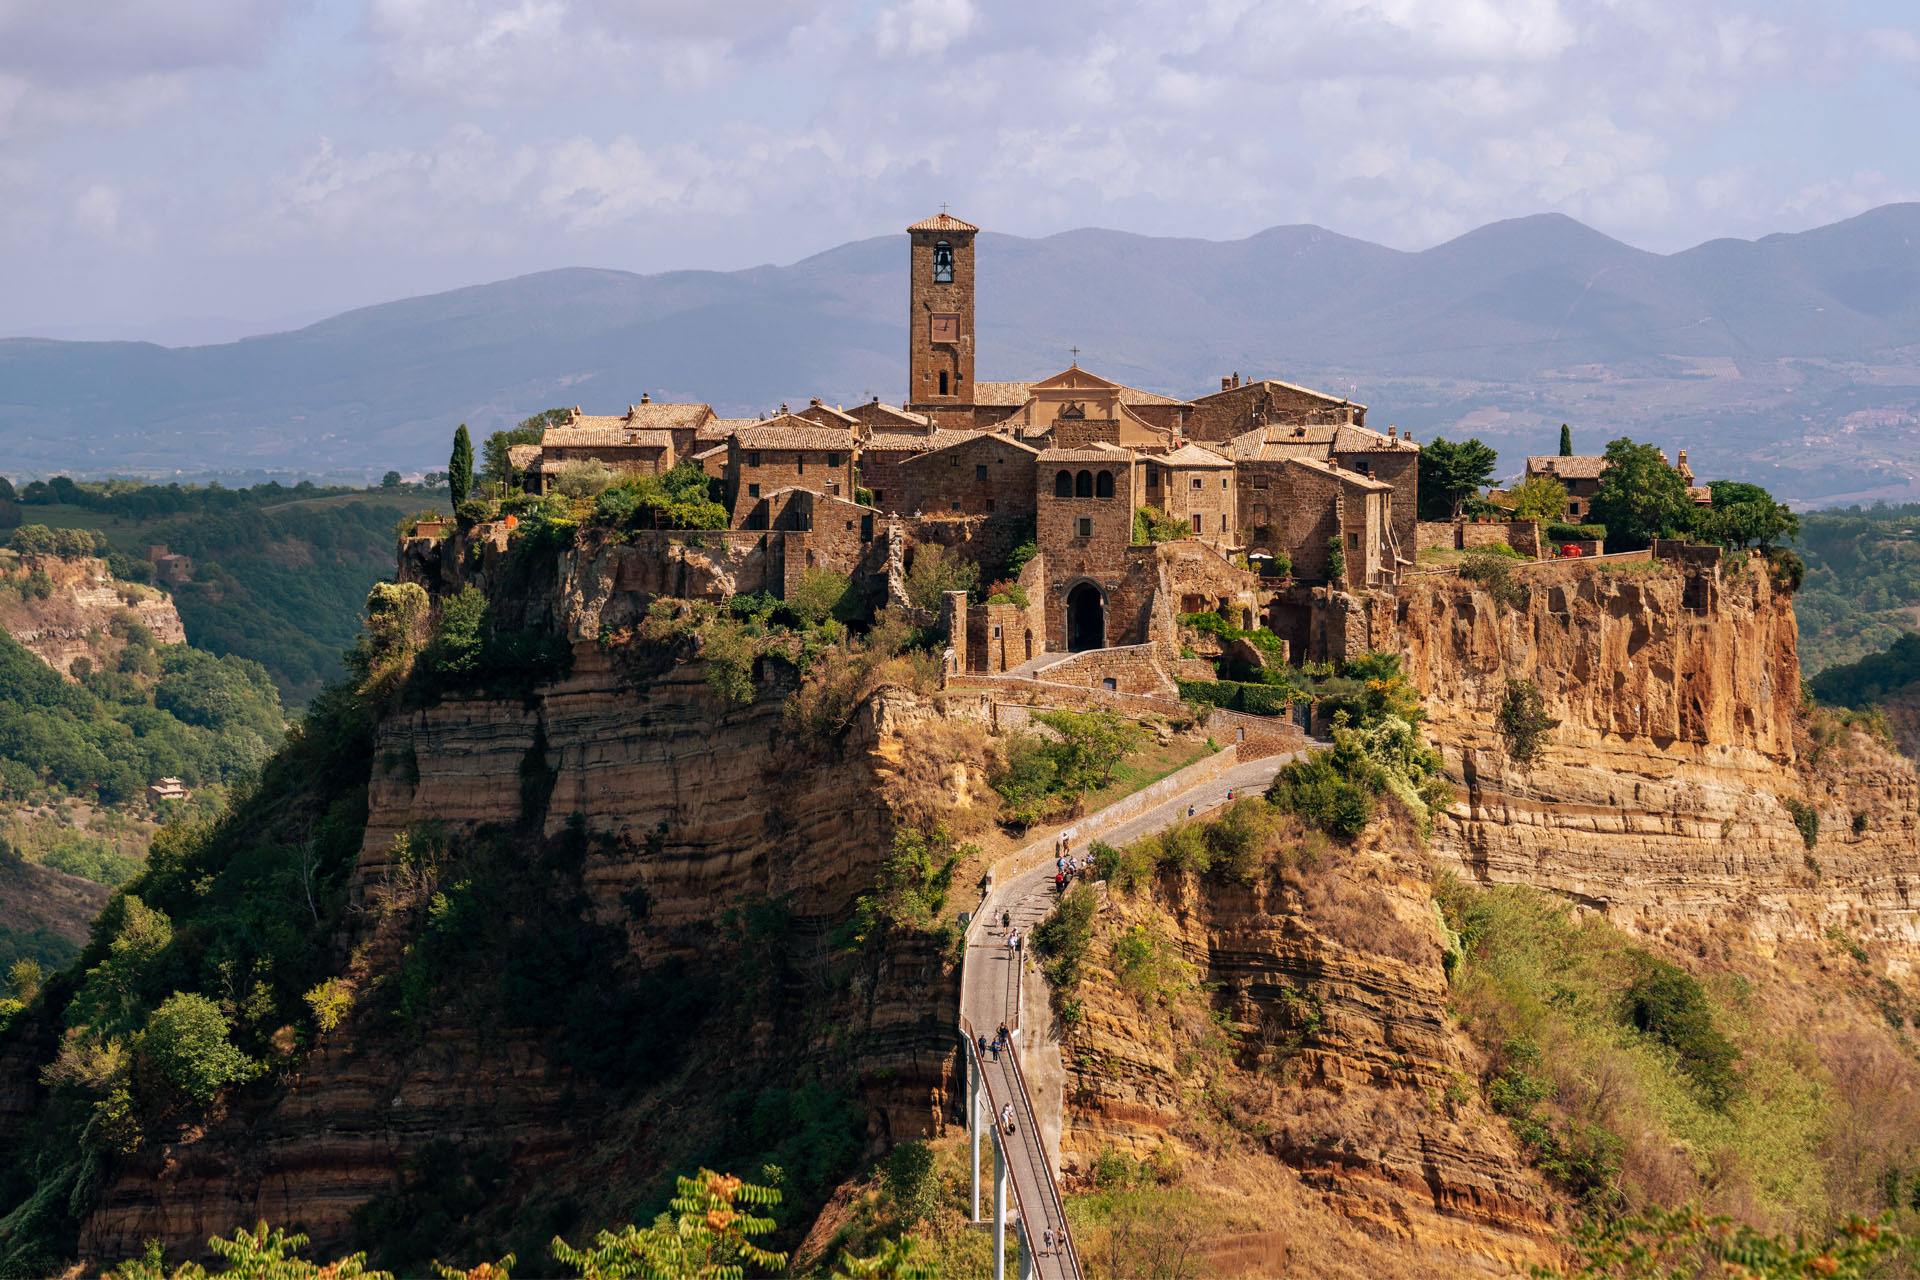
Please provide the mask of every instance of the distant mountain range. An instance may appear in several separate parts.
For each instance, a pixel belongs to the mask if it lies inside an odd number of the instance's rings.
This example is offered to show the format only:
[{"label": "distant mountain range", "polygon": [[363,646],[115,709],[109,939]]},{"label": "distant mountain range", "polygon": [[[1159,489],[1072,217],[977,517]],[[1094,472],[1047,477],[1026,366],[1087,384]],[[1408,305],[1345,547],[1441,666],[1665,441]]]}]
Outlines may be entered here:
[{"label": "distant mountain range", "polygon": [[[1620,434],[1688,449],[1697,472],[1755,479],[1800,502],[1920,498],[1920,205],[1903,203],[1804,233],[1712,242],[1670,256],[1639,251],[1556,214],[1498,222],[1421,253],[1401,252],[1308,226],[1278,227],[1232,243],[1080,230],[1035,240],[983,232],[979,240],[979,377],[1022,380],[1055,372],[1072,360],[1143,388],[1186,397],[1218,388],[1221,375],[1273,376],[1349,395],[1370,405],[1372,423],[1487,439],[1513,471],[1526,453],[1552,450],[1564,420],[1585,452]],[[595,269],[558,270],[350,311],[295,331],[199,348],[21,338],[0,342],[0,466],[14,475],[295,467],[318,472],[438,467],[458,421],[484,432],[555,404],[611,413],[640,398],[709,401],[725,415],[750,415],[816,395],[841,404],[872,395],[897,403],[905,384],[905,235],[856,241],[789,266],[639,275]]]}]

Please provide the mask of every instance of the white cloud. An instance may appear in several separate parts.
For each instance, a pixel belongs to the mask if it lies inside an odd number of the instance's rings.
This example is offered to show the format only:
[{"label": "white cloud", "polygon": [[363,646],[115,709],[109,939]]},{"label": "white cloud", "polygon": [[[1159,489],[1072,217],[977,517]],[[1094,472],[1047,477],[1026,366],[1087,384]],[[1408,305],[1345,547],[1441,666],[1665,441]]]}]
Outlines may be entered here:
[{"label": "white cloud", "polygon": [[922,57],[941,53],[969,34],[979,16],[971,0],[902,0],[898,4],[881,11],[875,21],[875,41],[882,56]]}]

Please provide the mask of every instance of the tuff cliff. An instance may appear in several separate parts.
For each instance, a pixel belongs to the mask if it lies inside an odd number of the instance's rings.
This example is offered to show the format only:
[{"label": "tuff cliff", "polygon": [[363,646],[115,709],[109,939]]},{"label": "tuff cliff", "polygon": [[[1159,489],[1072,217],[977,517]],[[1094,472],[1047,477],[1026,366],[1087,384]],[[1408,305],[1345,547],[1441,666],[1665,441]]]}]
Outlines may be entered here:
[{"label": "tuff cliff", "polygon": [[[862,949],[835,936],[875,881],[896,821],[885,783],[941,711],[906,689],[879,689],[838,735],[805,740],[782,726],[794,668],[771,657],[754,665],[754,695],[742,705],[714,696],[697,653],[652,649],[629,632],[661,584],[632,577],[638,558],[605,548],[561,553],[529,574],[501,536],[446,550],[450,563],[403,561],[403,576],[447,596],[455,585],[479,585],[496,617],[525,620],[566,640],[569,670],[507,695],[399,698],[374,725],[364,830],[330,964],[358,993],[345,1023],[206,1119],[124,1160],[80,1229],[82,1257],[128,1257],[148,1238],[197,1253],[209,1235],[262,1217],[307,1231],[324,1250],[368,1239],[370,1201],[385,1215],[446,1169],[492,1168],[491,1211],[511,1216],[541,1257],[546,1233],[622,1220],[641,1191],[691,1161],[724,1157],[738,1099],[811,1081],[857,1099],[867,1118],[855,1137],[860,1150],[940,1129],[947,1109],[958,976],[938,939],[910,935]],[[565,1042],[584,1034],[565,1007],[498,1007],[458,988],[490,989],[529,933],[537,945],[589,937],[609,996],[586,1023],[639,1019],[654,1030],[621,1048],[639,1067],[569,1055]],[[402,1016],[381,993],[404,983],[430,932],[431,899],[488,877],[515,877],[499,895],[509,936],[472,945],[467,978],[447,981],[415,1016]],[[452,853],[429,873],[395,849],[443,842]]]},{"label": "tuff cliff", "polygon": [[[1427,734],[1463,791],[1462,802],[1441,818],[1434,851],[1476,879],[1531,884],[1603,910],[1617,922],[1657,932],[1667,925],[1715,919],[1749,926],[1760,945],[1820,935],[1831,923],[1857,928],[1912,957],[1920,947],[1919,785],[1912,762],[1863,733],[1808,718],[1802,706],[1792,602],[1759,557],[1723,561],[1534,566],[1515,574],[1525,599],[1502,604],[1483,588],[1454,577],[1416,577],[1397,601],[1397,634],[1409,671],[1427,699]],[[1557,724],[1533,764],[1514,762],[1499,717],[1510,680],[1532,684]],[[1796,822],[1796,805],[1819,815],[1811,847]]]},{"label": "tuff cliff", "polygon": [[123,617],[149,629],[160,643],[186,643],[183,625],[170,596],[145,585],[115,581],[101,558],[32,555],[22,557],[13,576],[20,592],[0,595],[0,626],[60,673],[69,675],[74,660],[85,656],[96,668],[116,654],[124,642],[112,634],[113,624]]}]

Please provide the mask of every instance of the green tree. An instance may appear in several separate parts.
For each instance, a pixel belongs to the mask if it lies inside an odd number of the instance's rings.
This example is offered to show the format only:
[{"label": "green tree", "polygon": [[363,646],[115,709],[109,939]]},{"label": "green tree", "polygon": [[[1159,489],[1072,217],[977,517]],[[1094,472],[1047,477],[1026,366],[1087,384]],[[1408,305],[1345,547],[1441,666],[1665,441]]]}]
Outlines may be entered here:
[{"label": "green tree", "polygon": [[511,465],[510,451],[515,445],[540,443],[548,426],[562,424],[571,417],[571,409],[552,408],[530,416],[511,428],[491,433],[483,443],[481,475],[489,486],[499,493],[519,487],[524,475]]},{"label": "green tree", "polygon": [[647,1228],[628,1225],[617,1233],[602,1230],[588,1248],[576,1249],[557,1236],[551,1244],[554,1258],[590,1280],[730,1280],[744,1275],[746,1266],[770,1273],[784,1266],[788,1255],[761,1249],[753,1240],[775,1229],[773,1218],[753,1215],[751,1208],[778,1205],[782,1195],[777,1189],[746,1183],[739,1178],[701,1169],[696,1177],[678,1177],[678,1193],[670,1202],[670,1214],[662,1214]]},{"label": "green tree", "polygon": [[390,470],[383,475],[380,486],[385,489],[393,489],[398,488],[402,481],[401,473],[396,470]]},{"label": "green tree", "polygon": [[1691,1206],[1670,1210],[1651,1205],[1626,1215],[1595,1215],[1574,1228],[1572,1245],[1576,1261],[1570,1270],[1536,1266],[1531,1274],[1539,1280],[1686,1280],[1696,1277],[1727,1275],[1754,1280],[1801,1280],[1806,1276],[1826,1280],[1860,1280],[1881,1273],[1880,1262],[1908,1242],[1883,1224],[1851,1217],[1835,1235],[1767,1236],[1723,1216],[1710,1217]]},{"label": "green tree", "polygon": [[1567,490],[1561,482],[1551,476],[1539,475],[1528,478],[1507,493],[1507,500],[1516,519],[1543,521],[1564,519],[1567,511]]},{"label": "green tree", "polygon": [[788,608],[805,623],[817,624],[833,618],[845,622],[857,608],[858,601],[848,576],[830,569],[816,567],[805,570],[786,603]]},{"label": "green tree", "polygon": [[1609,550],[1630,550],[1645,547],[1656,537],[1667,536],[1689,526],[1692,508],[1685,481],[1654,446],[1637,444],[1625,437],[1609,442],[1605,451],[1606,464],[1590,506],[1592,522],[1606,525]]},{"label": "green tree", "polygon": [[198,993],[177,992],[155,1011],[141,1038],[140,1054],[171,1084],[183,1094],[203,1104],[213,1101],[227,1085],[246,1081],[258,1072],[258,1066],[233,1046],[228,1037],[228,1025],[216,1004]]},{"label": "green tree", "polygon": [[474,471],[474,454],[467,426],[462,422],[455,432],[449,464],[448,480],[453,504],[457,507],[466,501],[473,487]]},{"label": "green tree", "polygon": [[1080,712],[1059,710],[1034,713],[1033,720],[1053,730],[1060,738],[1059,772],[1063,780],[1082,789],[1095,782],[1103,784],[1112,780],[1114,768],[1144,741],[1145,729],[1115,712],[1105,711]]},{"label": "green tree", "polygon": [[226,1263],[218,1272],[211,1272],[196,1262],[185,1262],[169,1273],[159,1241],[150,1241],[142,1257],[123,1263],[110,1273],[110,1280],[229,1280],[394,1280],[390,1273],[366,1269],[366,1253],[356,1253],[323,1266],[296,1256],[309,1242],[307,1235],[290,1235],[261,1221],[253,1232],[239,1228],[231,1240],[213,1237],[208,1247]]},{"label": "green tree", "polygon": [[909,1236],[888,1242],[875,1254],[867,1258],[856,1257],[849,1250],[843,1250],[833,1272],[832,1280],[936,1280],[940,1270],[934,1262],[919,1256],[919,1241]]},{"label": "green tree", "polygon": [[907,574],[906,589],[910,603],[916,608],[936,612],[941,606],[943,594],[949,591],[975,592],[978,586],[979,570],[977,565],[937,544],[928,543],[917,548]]},{"label": "green tree", "polygon": [[1563,423],[1560,430],[1559,451],[1559,457],[1574,457],[1570,425]]},{"label": "green tree", "polygon": [[1764,487],[1744,482],[1714,481],[1709,486],[1712,497],[1711,507],[1691,509],[1691,531],[1698,537],[1735,549],[1743,549],[1751,543],[1769,551],[1777,542],[1797,538],[1800,532],[1800,518],[1772,496]]},{"label": "green tree", "polygon": [[1466,501],[1491,479],[1498,457],[1497,451],[1476,438],[1454,443],[1436,435],[1434,440],[1421,448],[1418,465],[1418,491],[1422,517],[1429,519],[1459,519]]}]

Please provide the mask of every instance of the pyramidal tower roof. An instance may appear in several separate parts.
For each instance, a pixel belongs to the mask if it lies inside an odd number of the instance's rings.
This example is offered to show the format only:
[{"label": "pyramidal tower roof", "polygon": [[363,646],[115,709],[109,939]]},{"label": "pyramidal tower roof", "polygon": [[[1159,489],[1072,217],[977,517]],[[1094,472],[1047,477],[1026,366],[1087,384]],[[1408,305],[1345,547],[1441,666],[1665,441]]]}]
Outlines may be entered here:
[{"label": "pyramidal tower roof", "polygon": [[907,227],[908,232],[929,231],[966,232],[977,232],[980,228],[952,216],[944,211]]}]

